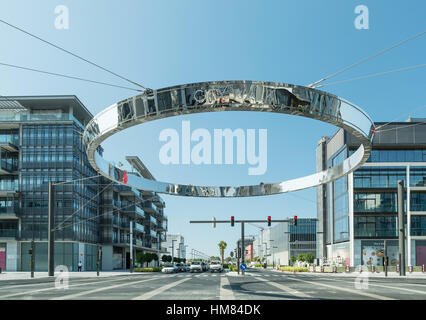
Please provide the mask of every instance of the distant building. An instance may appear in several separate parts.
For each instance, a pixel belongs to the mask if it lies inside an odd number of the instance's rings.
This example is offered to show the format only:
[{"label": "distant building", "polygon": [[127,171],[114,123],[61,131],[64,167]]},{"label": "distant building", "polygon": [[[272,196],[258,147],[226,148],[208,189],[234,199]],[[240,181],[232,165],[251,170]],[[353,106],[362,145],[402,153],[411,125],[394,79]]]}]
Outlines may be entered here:
[{"label": "distant building", "polygon": [[254,257],[265,258],[265,261],[269,264],[290,265],[290,259],[293,255],[296,259],[299,254],[305,254],[310,252],[316,255],[316,239],[317,233],[316,220],[309,218],[298,218],[297,226],[295,226],[290,222],[278,223],[273,227],[263,229],[253,243]]},{"label": "distant building", "polygon": [[[166,240],[162,242],[162,246],[167,251],[166,255],[168,253],[176,258],[182,258],[186,259],[186,249],[183,236],[179,234],[168,234]],[[172,250],[172,246],[173,248],[173,253]]]}]

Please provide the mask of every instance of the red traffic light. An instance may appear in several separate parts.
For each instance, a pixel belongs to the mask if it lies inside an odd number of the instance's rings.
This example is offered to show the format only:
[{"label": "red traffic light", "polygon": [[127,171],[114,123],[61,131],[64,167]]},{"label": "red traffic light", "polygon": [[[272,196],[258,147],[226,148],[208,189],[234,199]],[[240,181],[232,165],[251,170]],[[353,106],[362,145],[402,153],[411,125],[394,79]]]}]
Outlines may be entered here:
[{"label": "red traffic light", "polygon": [[294,226],[297,226],[297,216],[294,216]]},{"label": "red traffic light", "polygon": [[267,221],[268,219],[268,226],[271,226],[271,216],[268,216]]},{"label": "red traffic light", "polygon": [[231,216],[231,225],[233,228],[234,224],[234,216]]}]

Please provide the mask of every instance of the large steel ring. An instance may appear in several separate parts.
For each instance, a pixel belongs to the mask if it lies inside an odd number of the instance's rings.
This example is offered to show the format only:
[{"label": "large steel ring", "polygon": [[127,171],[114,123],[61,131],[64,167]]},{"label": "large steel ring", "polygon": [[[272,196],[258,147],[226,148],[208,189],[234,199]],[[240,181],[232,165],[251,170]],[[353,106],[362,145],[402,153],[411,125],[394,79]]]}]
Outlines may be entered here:
[{"label": "large steel ring", "polygon": [[[374,124],[367,114],[355,105],[334,95],[308,87],[270,82],[246,81],[218,81],[189,84],[165,88],[143,93],[112,105],[95,116],[86,127],[83,136],[89,161],[98,172],[109,179],[118,183],[123,183],[123,175],[127,177],[126,185],[142,190],[174,195],[200,197],[237,197],[270,195],[300,190],[328,183],[346,175],[360,167],[369,158],[374,134]],[[218,111],[253,111],[272,112],[296,115],[315,119],[330,123],[342,128],[359,139],[361,145],[351,156],[335,166],[308,176],[285,181],[246,186],[195,186],[156,181],[139,176],[127,174],[102,158],[96,150],[106,138],[125,129],[148,121],[185,114]]]}]

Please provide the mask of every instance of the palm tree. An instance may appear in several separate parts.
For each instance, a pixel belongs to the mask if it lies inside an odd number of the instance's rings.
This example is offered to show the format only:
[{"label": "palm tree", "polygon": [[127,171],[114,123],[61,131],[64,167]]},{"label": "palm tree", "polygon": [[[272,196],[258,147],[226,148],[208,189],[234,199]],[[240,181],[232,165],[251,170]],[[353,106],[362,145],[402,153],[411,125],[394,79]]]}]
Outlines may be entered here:
[{"label": "palm tree", "polygon": [[222,260],[222,264],[224,264],[224,250],[226,249],[227,245],[228,244],[224,241],[222,241],[218,244],[220,251],[221,258]]}]

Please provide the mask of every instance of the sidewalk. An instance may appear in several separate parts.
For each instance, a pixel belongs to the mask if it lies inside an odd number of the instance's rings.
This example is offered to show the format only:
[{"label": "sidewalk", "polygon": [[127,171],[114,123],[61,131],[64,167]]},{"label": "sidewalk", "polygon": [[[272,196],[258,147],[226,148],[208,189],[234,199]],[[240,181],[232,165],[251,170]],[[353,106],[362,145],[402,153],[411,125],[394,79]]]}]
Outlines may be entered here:
[{"label": "sidewalk", "polygon": [[[348,272],[330,273],[322,272],[324,273],[318,272],[300,272],[300,274],[304,274],[321,276],[340,277],[357,277],[361,275],[368,275],[368,277],[381,278],[386,278],[384,272],[377,273],[367,272],[365,271],[361,273],[357,272]],[[399,273],[393,272],[388,272],[387,278],[411,279],[426,279],[426,273],[418,272],[406,273],[406,276],[400,276]],[[285,271],[283,272],[278,270],[272,269],[267,269],[272,271],[287,274],[294,274],[291,272]]]},{"label": "sidewalk", "polygon": [[[31,278],[31,273],[27,271],[28,272],[11,272],[3,271],[0,274],[0,280],[23,280],[40,279],[55,278],[53,277],[49,277],[47,272],[34,272],[34,278]],[[69,272],[69,278],[98,278],[97,271],[85,271],[83,272]],[[100,271],[99,278],[104,277],[120,276],[127,275],[131,275],[130,271],[120,270],[115,271]],[[131,273],[136,274],[140,275],[145,273]],[[61,273],[55,273],[55,276],[59,275]]]}]

